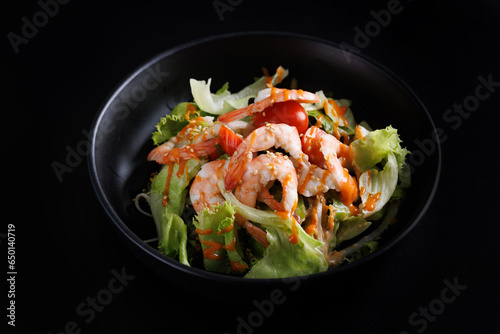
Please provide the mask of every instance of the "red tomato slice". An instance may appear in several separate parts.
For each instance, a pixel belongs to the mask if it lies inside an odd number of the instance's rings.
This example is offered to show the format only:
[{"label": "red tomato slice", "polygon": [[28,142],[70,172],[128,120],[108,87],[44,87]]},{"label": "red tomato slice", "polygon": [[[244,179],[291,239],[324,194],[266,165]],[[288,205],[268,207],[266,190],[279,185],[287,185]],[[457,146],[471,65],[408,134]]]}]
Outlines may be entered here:
[{"label": "red tomato slice", "polygon": [[256,127],[262,126],[266,123],[284,123],[297,128],[299,134],[303,133],[307,130],[309,123],[307,112],[305,110],[297,101],[291,100],[288,101],[275,103],[261,112],[254,114],[253,118],[253,122]]},{"label": "red tomato slice", "polygon": [[243,140],[243,139],[230,129],[224,125],[222,123],[221,126],[219,133],[220,140],[220,144],[224,152],[230,155],[234,155],[233,154]]}]

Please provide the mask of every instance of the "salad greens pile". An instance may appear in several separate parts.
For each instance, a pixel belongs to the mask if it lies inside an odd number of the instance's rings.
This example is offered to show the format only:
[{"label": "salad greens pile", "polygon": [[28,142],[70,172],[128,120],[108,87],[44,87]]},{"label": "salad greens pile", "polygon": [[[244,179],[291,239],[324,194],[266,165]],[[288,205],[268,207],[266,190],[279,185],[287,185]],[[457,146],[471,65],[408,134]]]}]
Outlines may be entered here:
[{"label": "salad greens pile", "polygon": [[[395,208],[411,183],[409,170],[404,160],[409,151],[402,147],[397,130],[391,126],[373,131],[366,122],[356,123],[351,107],[351,101],[343,99],[336,100],[320,91],[315,94],[320,97],[320,103],[301,103],[309,118],[309,126],[317,126],[327,133],[335,136],[348,146],[351,153],[350,174],[357,178],[359,194],[354,211],[342,202],[337,191],[333,189],[315,196],[307,197],[300,194],[294,217],[286,217],[277,214],[265,204],[259,203],[257,207],[250,207],[240,202],[231,191],[225,191],[222,177],[217,182],[223,201],[198,213],[194,211],[189,195],[190,186],[204,165],[212,160],[231,158],[217,143],[217,156],[199,156],[165,163],[154,177],[147,192],[149,204],[156,228],[159,251],[185,265],[199,267],[211,272],[253,278],[274,278],[304,275],[322,272],[343,262],[352,262],[377,250],[378,244],[377,238],[387,227],[396,212]],[[280,67],[274,76],[263,76],[236,93],[230,93],[228,82],[215,92],[211,91],[211,78],[207,82],[190,79],[191,92],[194,100],[179,103],[173,110],[159,121],[152,135],[152,142],[157,146],[178,139],[190,124],[196,123],[192,131],[202,131],[215,128],[218,116],[249,105],[260,92],[268,87],[277,85],[288,75],[288,71]],[[266,245],[259,242],[238,222],[238,215],[243,216],[265,233]],[[282,188],[278,183],[268,190],[279,200]],[[332,103],[342,107],[345,113],[339,116],[331,107]],[[298,240],[295,244],[289,241],[294,229],[298,232]],[[251,116],[242,120],[251,124]]]}]

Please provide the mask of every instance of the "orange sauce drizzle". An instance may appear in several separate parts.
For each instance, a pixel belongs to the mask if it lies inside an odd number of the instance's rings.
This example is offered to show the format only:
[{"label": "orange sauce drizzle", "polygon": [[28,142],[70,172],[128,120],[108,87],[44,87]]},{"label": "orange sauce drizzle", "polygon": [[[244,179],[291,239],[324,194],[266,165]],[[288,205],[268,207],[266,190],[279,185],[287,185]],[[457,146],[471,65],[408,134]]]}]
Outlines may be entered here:
[{"label": "orange sauce drizzle", "polygon": [[361,139],[365,141],[366,141],[365,135],[364,137],[360,126],[356,126],[355,131],[355,139]]},{"label": "orange sauce drizzle", "polygon": [[339,106],[335,100],[331,99],[329,100],[328,100],[334,110],[336,115],[342,120],[345,126],[349,126],[348,122],[345,117],[345,113],[347,112],[348,108],[345,106]]},{"label": "orange sauce drizzle", "polygon": [[341,186],[340,194],[340,198],[341,202],[349,208],[350,212],[354,215],[360,212],[359,210],[353,203],[356,198],[358,194],[358,189],[357,182],[355,178],[350,176],[348,171],[345,168],[343,171],[344,177],[347,181],[343,182]]},{"label": "orange sauce drizzle", "polygon": [[181,178],[185,173],[187,177],[187,160],[183,160],[185,159],[179,161],[179,166],[178,170],[176,174],[177,177],[180,178]]},{"label": "orange sauce drizzle", "polygon": [[[297,221],[293,217],[292,213],[285,211],[274,211],[274,213],[278,216],[283,219],[292,218],[292,233],[290,237],[289,236],[289,240],[292,244],[296,244],[299,240],[298,235]],[[294,208],[297,204],[297,201],[294,205]]]},{"label": "orange sauce drizzle", "polygon": [[377,202],[380,198],[381,194],[381,192],[379,192],[375,194],[369,194],[366,202],[364,208],[368,211],[373,211],[375,208]]},{"label": "orange sauce drizzle", "polygon": [[223,248],[224,249],[228,251],[235,251],[236,249],[235,244],[236,246],[237,236],[237,231],[235,231],[235,234],[232,240],[228,245],[224,245]]},{"label": "orange sauce drizzle", "polygon": [[360,194],[359,192],[360,196],[361,196],[365,194],[366,190],[366,188],[364,187],[360,187]]},{"label": "orange sauce drizzle", "polygon": [[272,76],[269,75],[269,72],[267,68],[266,67],[262,67],[262,71],[264,76],[265,76],[266,80],[265,83],[267,88],[268,87],[272,84]]},{"label": "orange sauce drizzle", "polygon": [[248,268],[248,265],[237,261],[230,261],[230,264],[233,271],[238,272],[242,271]]},{"label": "orange sauce drizzle", "polygon": [[[331,120],[334,121],[334,131],[333,135],[338,139],[340,138],[340,133],[338,130],[339,121],[338,121],[338,116],[336,111],[335,108],[331,108],[334,110],[332,110],[333,116],[335,116],[337,119],[337,120]],[[332,103],[329,103],[333,100],[325,100],[323,103],[323,108],[325,111],[330,108],[328,108],[328,104],[332,105]]]},{"label": "orange sauce drizzle", "polygon": [[170,182],[172,175],[173,171],[174,163],[169,163],[168,166],[168,171],[167,178],[164,190],[164,194],[162,198],[162,204],[165,208],[167,206],[168,200],[169,190]]},{"label": "orange sauce drizzle", "polygon": [[[186,119],[190,121],[190,124],[186,125],[179,133],[177,137],[181,138],[182,137],[186,137],[190,142],[196,135],[192,129],[198,126],[203,120],[204,122],[203,117],[199,116],[197,117],[193,120],[189,120],[189,114],[191,114],[190,110],[189,112],[190,107],[188,105],[188,110],[185,115]],[[193,108],[195,108],[194,105]]]},{"label": "orange sauce drizzle", "polygon": [[277,97],[277,91],[276,87],[272,87],[271,89],[270,96],[273,101],[276,101]]},{"label": "orange sauce drizzle", "polygon": [[[292,176],[293,175],[289,174],[288,175],[287,174],[283,180],[283,184],[282,185],[283,189],[283,193],[285,193],[285,188],[286,190],[288,186],[292,181]],[[292,207],[290,215],[289,213],[289,217],[291,217],[291,213],[293,213],[295,210],[298,203],[298,197],[297,197]]]},{"label": "orange sauce drizzle", "polygon": [[210,228],[206,229],[200,229],[196,228],[195,232],[201,235],[208,235],[213,233],[214,232],[213,229]]},{"label": "orange sauce drizzle", "polygon": [[326,180],[328,176],[328,173],[325,172],[325,174],[324,172],[320,181],[320,183],[324,185],[325,183],[326,185]]},{"label": "orange sauce drizzle", "polygon": [[282,76],[283,72],[281,71],[280,70],[279,66],[278,69],[276,71],[277,75],[278,83],[281,83],[283,79]]},{"label": "orange sauce drizzle", "polygon": [[220,259],[221,255],[217,253],[216,252],[221,249],[225,246],[220,243],[215,241],[205,240],[200,240],[200,243],[209,246],[203,249],[203,256],[207,259],[212,260],[216,260]]},{"label": "orange sauce drizzle", "polygon": [[292,234],[289,238],[289,242],[293,244],[297,244],[299,240],[298,235],[298,228],[296,224],[299,224],[294,220],[293,219],[292,226]]},{"label": "orange sauce drizzle", "polygon": [[[268,69],[266,67],[262,67],[262,72],[266,79],[266,87],[272,87],[272,77],[269,73]],[[281,68],[279,66],[276,70],[276,72],[278,83],[281,83],[283,79],[283,75],[285,72],[279,69]]]},{"label": "orange sauce drizzle", "polygon": [[283,219],[291,218],[291,214],[289,212],[285,211],[275,211],[274,213],[278,216]]},{"label": "orange sauce drizzle", "polygon": [[[334,136],[338,139],[340,139],[340,133],[338,130],[339,123],[340,118],[343,122],[345,126],[349,126],[348,122],[345,117],[345,113],[347,112],[348,108],[345,106],[339,106],[336,101],[332,99],[329,99],[324,102],[323,108],[327,111],[327,105],[324,103],[329,103],[331,105],[332,113],[337,119],[334,125],[335,125],[334,130]],[[349,137],[347,133],[343,133],[344,142],[345,144],[349,144]]]},{"label": "orange sauce drizzle", "polygon": [[324,119],[325,118],[321,115],[317,117],[317,121],[315,125],[316,126],[321,127],[322,123]]},{"label": "orange sauce drizzle", "polygon": [[312,219],[309,225],[306,227],[305,232],[311,236],[317,236],[316,234],[318,221],[317,212],[317,206],[314,206],[312,210]]},{"label": "orange sauce drizzle", "polygon": [[253,147],[257,138],[257,136],[256,132],[252,132],[252,136],[251,138],[249,147]]},{"label": "orange sauce drizzle", "polygon": [[344,131],[342,135],[344,139],[343,142],[344,144],[348,145],[350,144],[349,135],[349,134],[345,132]]},{"label": "orange sauce drizzle", "polygon": [[285,90],[283,93],[284,97],[283,99],[284,101],[288,101],[290,98],[290,92],[289,90]]},{"label": "orange sauce drizzle", "polygon": [[[293,219],[292,226],[292,234],[289,238],[289,239],[292,244],[296,244],[298,241],[298,230],[296,226],[296,221],[293,217],[293,213],[295,210],[298,203],[298,199],[296,199],[291,210],[291,212],[275,210],[275,214],[284,219],[293,218]],[[283,180],[283,189],[285,189],[292,179],[291,180],[291,175],[287,175]],[[310,178],[310,174],[308,173],[308,174]]]},{"label": "orange sauce drizzle", "polygon": [[[205,240],[200,240],[200,243],[209,247],[203,248],[203,255],[206,259],[213,260],[217,260],[221,258],[221,254],[218,254],[217,251],[224,249],[231,252],[236,250],[236,244],[238,231],[235,231],[235,234],[232,240],[228,245],[224,245],[220,243],[215,241]],[[230,260],[230,264],[233,271],[241,271],[249,267],[247,264],[236,261]],[[202,235],[204,235],[213,233],[213,230],[211,229],[202,230],[196,229],[196,232],[200,231]]]},{"label": "orange sauce drizzle", "polygon": [[197,112],[197,108],[192,104],[191,103],[187,103],[187,107],[185,115],[185,119],[189,121],[190,119],[190,115],[195,114]]},{"label": "orange sauce drizzle", "polygon": [[218,233],[219,235],[225,233],[231,232],[233,230],[234,226],[234,220],[230,225],[226,227],[221,229]]},{"label": "orange sauce drizzle", "polygon": [[351,214],[353,215],[357,215],[359,212],[359,208],[357,207],[352,203],[351,203],[347,205],[349,209]]}]

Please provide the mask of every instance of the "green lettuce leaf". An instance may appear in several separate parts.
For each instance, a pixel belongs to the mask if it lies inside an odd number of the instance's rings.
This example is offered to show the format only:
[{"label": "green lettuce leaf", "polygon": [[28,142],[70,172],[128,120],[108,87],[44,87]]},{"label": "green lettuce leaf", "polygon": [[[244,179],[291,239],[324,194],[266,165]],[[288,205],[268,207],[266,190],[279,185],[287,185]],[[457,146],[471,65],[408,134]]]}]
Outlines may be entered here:
[{"label": "green lettuce leaf", "polygon": [[198,111],[192,114],[190,118],[192,119],[194,115],[194,118],[199,115],[199,110],[199,109],[195,103],[189,102],[180,102],[170,113],[170,115],[173,115],[178,116],[184,118],[186,117],[186,113],[189,107],[193,107],[194,106]]},{"label": "green lettuce leaf", "polygon": [[[231,94],[226,85],[219,89],[216,94],[210,92],[211,78],[207,81],[201,80],[190,79],[191,92],[195,102],[201,110],[214,115],[221,115],[233,110],[248,106],[249,99],[256,97],[259,91],[266,88],[266,77],[263,76],[253,83],[245,87],[237,93]],[[278,83],[279,79],[276,73],[272,78],[272,84],[275,85]],[[288,74],[288,70],[283,69],[284,73],[281,77],[283,80]]]},{"label": "green lettuce leaf", "polygon": [[187,227],[183,220],[180,216],[169,212],[167,208],[161,218],[161,237],[159,238],[158,245],[159,250],[166,255],[172,258],[177,259],[182,263],[186,265],[190,265],[188,260],[187,243]]},{"label": "green lettuce leaf", "polygon": [[[170,180],[168,198],[168,207],[170,212],[181,216],[186,202],[188,190],[187,187],[191,179],[195,177],[203,165],[204,161],[196,159],[191,159],[186,162],[187,174],[185,171],[179,176],[177,175],[179,168],[179,164],[174,163],[172,174]],[[151,186],[151,195],[155,194],[160,196],[160,200],[163,195],[168,176],[169,165],[165,165],[154,179]]]},{"label": "green lettuce leaf", "polygon": [[336,245],[346,240],[349,240],[359,235],[365,231],[372,223],[368,221],[364,218],[359,216],[353,216],[349,208],[345,205],[336,197],[331,198],[332,203],[331,204],[333,208],[335,216],[334,220],[336,228],[335,236],[330,244],[330,248],[332,248]]},{"label": "green lettuce leaf", "polygon": [[163,206],[162,201],[169,168],[166,164],[152,182],[149,203],[155,224],[159,240],[158,245],[160,251],[170,257],[178,260],[182,263],[189,266],[187,250],[187,228],[185,223],[181,217],[187,197],[187,187],[190,181],[197,173],[200,170],[202,163],[194,158],[186,162],[188,173],[183,173],[181,177],[176,176],[179,168],[179,164],[174,164],[173,172],[170,180],[169,191],[169,200],[166,207]]},{"label": "green lettuce leaf", "polygon": [[245,276],[245,278],[280,278],[307,275],[328,270],[328,265],[323,254],[317,248],[322,247],[323,243],[316,240],[305,233],[299,233],[299,242],[293,245],[289,240],[289,232],[282,228],[271,226],[266,226],[267,238],[269,245],[262,260],[256,263]]},{"label": "green lettuce leaf", "polygon": [[392,198],[396,199],[401,198],[403,194],[402,190],[411,184],[409,177],[408,168],[405,163],[405,158],[409,151],[401,147],[401,141],[396,129],[391,126],[389,126],[384,129],[369,131],[361,138],[354,140],[351,144],[353,155],[353,165],[357,170],[361,174],[359,178],[359,187],[364,190],[361,195],[362,204],[359,206],[362,212],[362,216],[366,218],[381,210],[388,201]]},{"label": "green lettuce leaf", "polygon": [[370,132],[362,138],[356,140],[351,143],[353,154],[353,164],[358,171],[362,173],[372,168],[386,158],[390,152],[394,153],[398,163],[398,171],[402,169],[405,162],[405,158],[408,151],[400,145],[401,141],[396,129],[391,126],[389,126],[384,129],[376,130]]},{"label": "green lettuce leaf", "polygon": [[[198,234],[199,238],[204,254],[203,264],[206,270],[209,271],[228,274],[242,271],[237,269],[249,267],[243,259],[241,246],[237,238],[238,229],[240,228],[238,224],[235,224],[235,211],[233,206],[227,202],[225,202],[217,206],[210,208],[206,208],[197,215],[193,221],[196,228],[205,232]],[[219,258],[214,259],[213,256],[205,255],[206,251],[208,254],[212,253]],[[236,243],[232,246],[234,241],[236,237]]]},{"label": "green lettuce leaf", "polygon": [[342,202],[336,195],[334,198],[333,194],[331,200],[331,205],[332,205],[335,212],[335,219],[336,221],[343,220],[351,216],[352,216],[352,214],[349,208],[344,204]]},{"label": "green lettuce leaf", "polygon": [[152,135],[152,139],[155,145],[159,145],[169,140],[173,137],[177,135],[189,122],[186,118],[186,113],[189,106],[194,106],[198,111],[193,113],[189,115],[191,120],[202,114],[195,103],[185,102],[181,102],[167,115],[159,120],[161,121],[155,126],[156,130]]},{"label": "green lettuce leaf", "polygon": [[228,90],[229,86],[229,82],[225,82],[221,88],[220,88],[216,91],[215,95],[220,95],[224,93]]},{"label": "green lettuce leaf", "polygon": [[159,145],[169,140],[173,137],[177,135],[185,126],[189,124],[189,121],[185,119],[184,115],[180,116],[175,114],[169,114],[162,118],[155,126],[156,130],[152,135],[152,139],[155,145]]},{"label": "green lettuce leaf", "polygon": [[358,216],[352,216],[339,221],[339,227],[336,234],[336,242],[341,243],[342,241],[349,240],[357,236],[366,230],[372,223],[363,218]]}]

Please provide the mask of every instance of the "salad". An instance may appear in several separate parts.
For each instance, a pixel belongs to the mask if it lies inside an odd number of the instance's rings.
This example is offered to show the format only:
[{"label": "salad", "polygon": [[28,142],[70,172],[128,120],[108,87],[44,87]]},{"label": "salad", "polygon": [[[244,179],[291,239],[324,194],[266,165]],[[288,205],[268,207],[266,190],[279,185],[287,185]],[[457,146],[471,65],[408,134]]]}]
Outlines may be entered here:
[{"label": "salad", "polygon": [[356,123],[349,100],[336,98],[322,91],[312,92],[296,89],[296,79],[291,80],[291,89],[277,87],[290,72],[280,66],[272,76],[264,69],[264,75],[236,93],[231,93],[227,82],[213,94],[210,81],[189,79],[193,100],[180,103],[168,114],[159,121],[152,135],[154,146],[146,159],[159,163],[159,170],[152,175],[147,191],[136,196],[135,205],[142,211],[138,198],[146,198],[156,227],[159,251],[184,264],[213,272],[250,278],[278,278],[319,273],[346,262],[354,261],[377,250],[379,236],[395,219],[398,205],[410,183],[409,169],[405,163],[405,157],[409,152],[402,146],[397,130],[391,126],[373,131],[366,122]]}]

